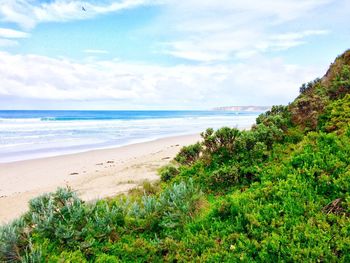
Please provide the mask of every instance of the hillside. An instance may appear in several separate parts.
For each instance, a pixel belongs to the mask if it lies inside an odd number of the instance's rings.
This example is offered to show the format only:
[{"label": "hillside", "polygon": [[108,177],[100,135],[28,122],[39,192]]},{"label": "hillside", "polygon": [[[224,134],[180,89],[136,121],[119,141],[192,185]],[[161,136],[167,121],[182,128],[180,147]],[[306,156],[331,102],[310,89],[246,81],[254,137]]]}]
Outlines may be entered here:
[{"label": "hillside", "polygon": [[143,190],[134,190],[127,196],[119,196],[92,204],[82,202],[71,189],[60,189],[54,193],[36,198],[30,202],[30,210],[26,215],[0,230],[0,261],[11,262],[239,262],[350,262],[350,69],[350,50],[337,58],[323,77],[302,86],[298,97],[289,106],[275,106],[257,118],[256,123],[249,132],[224,127],[216,131],[209,129],[202,133],[203,140],[197,144],[182,148],[173,162],[160,170],[161,182],[155,185],[145,184]]}]

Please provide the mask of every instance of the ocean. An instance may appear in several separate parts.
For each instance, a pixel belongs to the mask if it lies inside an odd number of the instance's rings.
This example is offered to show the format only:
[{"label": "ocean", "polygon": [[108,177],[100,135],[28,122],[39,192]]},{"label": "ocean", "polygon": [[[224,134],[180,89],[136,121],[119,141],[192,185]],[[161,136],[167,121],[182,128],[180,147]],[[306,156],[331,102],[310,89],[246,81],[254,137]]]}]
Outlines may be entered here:
[{"label": "ocean", "polygon": [[96,149],[110,148],[172,136],[199,133],[210,127],[216,129],[224,126],[240,128],[249,128],[254,122],[259,112],[208,111],[0,111],[0,163],[60,155],[81,152]]}]

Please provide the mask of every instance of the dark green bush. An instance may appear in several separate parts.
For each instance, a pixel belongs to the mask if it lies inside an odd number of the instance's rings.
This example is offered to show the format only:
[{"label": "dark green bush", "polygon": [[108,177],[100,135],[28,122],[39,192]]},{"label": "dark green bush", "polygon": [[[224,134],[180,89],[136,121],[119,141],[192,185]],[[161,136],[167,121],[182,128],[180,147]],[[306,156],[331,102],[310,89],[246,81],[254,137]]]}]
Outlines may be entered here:
[{"label": "dark green bush", "polygon": [[336,99],[344,97],[344,96],[350,92],[350,65],[344,65],[341,70],[336,76],[334,80],[332,81],[331,86],[329,91],[329,95],[332,99]]},{"label": "dark green bush", "polygon": [[161,168],[160,168],[158,172],[160,176],[162,181],[165,182],[169,181],[178,175],[179,173],[178,169],[173,165],[171,164],[164,166]]},{"label": "dark green bush", "polygon": [[281,129],[285,131],[291,124],[291,115],[289,110],[287,106],[279,105],[274,105],[276,106],[272,106],[271,110],[268,111],[264,113],[260,114],[256,120],[256,125],[263,124],[269,127],[271,124],[275,125]]},{"label": "dark green bush", "polygon": [[220,167],[218,170],[216,170],[209,175],[206,183],[211,190],[215,190],[217,192],[225,192],[240,181],[240,176],[238,168],[234,167],[236,166],[231,166],[228,165]]},{"label": "dark green bush", "polygon": [[194,162],[198,160],[202,150],[202,147],[200,143],[197,143],[192,145],[186,146],[184,146],[180,151],[175,158],[175,160],[179,163],[183,165],[190,165],[194,163]]},{"label": "dark green bush", "polygon": [[319,123],[318,128],[325,132],[332,132],[337,131],[335,132],[341,133],[345,132],[349,126],[350,122],[350,94],[347,94],[341,99],[335,101],[326,107],[325,111],[319,118]]},{"label": "dark green bush", "polygon": [[316,78],[314,81],[308,82],[306,85],[305,83],[299,88],[299,92],[302,94],[304,94],[312,91],[312,90],[316,85],[321,83],[321,79],[320,78]]},{"label": "dark green bush", "polygon": [[203,159],[209,164],[214,160],[219,163],[224,162],[232,158],[236,149],[237,139],[240,135],[241,132],[238,129],[226,127],[221,128],[216,131],[212,129],[208,129],[203,133],[201,135],[203,139]]}]

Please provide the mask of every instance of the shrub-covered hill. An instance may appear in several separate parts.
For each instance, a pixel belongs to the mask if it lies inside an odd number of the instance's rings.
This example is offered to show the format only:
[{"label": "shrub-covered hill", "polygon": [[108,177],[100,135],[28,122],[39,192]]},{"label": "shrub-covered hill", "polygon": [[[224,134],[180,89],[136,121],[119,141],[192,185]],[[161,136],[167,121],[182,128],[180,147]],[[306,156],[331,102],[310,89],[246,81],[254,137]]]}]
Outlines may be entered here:
[{"label": "shrub-covered hill", "polygon": [[12,224],[2,227],[0,231],[0,261],[11,262],[212,262],[350,262],[350,113],[350,50],[336,59],[325,76],[302,86],[299,97],[288,106],[276,106],[258,117],[254,126],[249,132],[228,128],[222,128],[216,131],[209,129],[202,134],[203,140],[196,144],[183,148],[173,162],[160,170],[161,182],[157,185],[145,185],[144,190],[135,190],[127,196],[120,196],[95,203],[84,203],[69,189],[60,189],[56,192],[36,198],[30,202],[30,211]]}]

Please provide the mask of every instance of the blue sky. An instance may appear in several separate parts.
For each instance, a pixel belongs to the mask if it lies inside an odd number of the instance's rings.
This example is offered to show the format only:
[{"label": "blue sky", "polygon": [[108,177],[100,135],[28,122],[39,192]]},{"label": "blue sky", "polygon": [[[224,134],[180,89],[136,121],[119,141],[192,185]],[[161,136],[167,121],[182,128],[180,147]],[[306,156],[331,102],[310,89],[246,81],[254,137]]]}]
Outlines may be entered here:
[{"label": "blue sky", "polygon": [[323,75],[335,57],[350,47],[350,25],[348,17],[350,0],[188,0],[184,1],[164,0],[75,1],[67,0],[0,0],[0,109],[206,109],[218,106],[233,105],[261,105],[286,104],[294,99],[301,84]]}]

